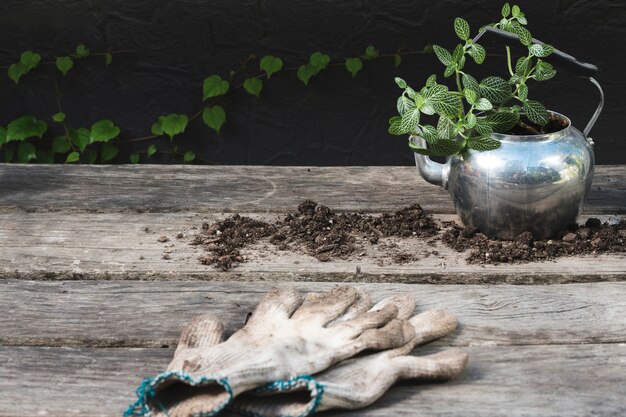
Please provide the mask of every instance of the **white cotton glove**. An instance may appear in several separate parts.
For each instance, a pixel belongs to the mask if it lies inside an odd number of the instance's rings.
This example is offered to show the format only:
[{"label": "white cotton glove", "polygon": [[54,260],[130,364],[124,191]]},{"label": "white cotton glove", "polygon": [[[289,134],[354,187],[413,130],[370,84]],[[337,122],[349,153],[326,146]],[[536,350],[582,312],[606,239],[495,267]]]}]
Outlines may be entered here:
[{"label": "white cotton glove", "polygon": [[456,327],[456,319],[450,313],[440,310],[431,310],[409,319],[417,335],[403,347],[352,359],[341,363],[330,369],[312,377],[298,377],[283,381],[278,381],[240,396],[228,408],[242,415],[258,417],[306,417],[317,411],[333,409],[359,409],[377,401],[398,379],[445,380],[458,376],[466,366],[468,356],[463,352],[453,349],[426,356],[414,356],[408,355],[416,345],[426,343],[452,332]]},{"label": "white cotton glove", "polygon": [[297,291],[290,289],[274,289],[263,298],[245,326],[223,342],[223,326],[214,316],[206,315],[195,319],[183,332],[173,359],[166,372],[144,381],[137,391],[138,401],[127,409],[125,416],[189,417],[214,415],[224,408],[240,393],[266,384],[272,381],[317,373],[366,349],[390,349],[405,345],[415,336],[413,327],[405,320],[396,318],[400,315],[405,316],[414,309],[415,302],[412,297],[405,295],[390,297],[370,309],[369,296],[352,287],[342,286],[324,294],[311,294],[303,300]]}]

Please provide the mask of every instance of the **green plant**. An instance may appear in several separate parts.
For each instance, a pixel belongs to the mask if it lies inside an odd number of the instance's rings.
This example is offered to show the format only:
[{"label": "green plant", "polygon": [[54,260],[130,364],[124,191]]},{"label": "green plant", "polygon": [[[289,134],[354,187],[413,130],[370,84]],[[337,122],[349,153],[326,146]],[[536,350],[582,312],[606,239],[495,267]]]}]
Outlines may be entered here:
[{"label": "green plant", "polygon": [[[550,80],[556,73],[552,65],[542,60],[554,51],[551,45],[535,44],[530,33],[526,27],[527,21],[519,6],[506,3],[502,9],[502,20],[490,26],[517,34],[521,44],[528,48],[528,54],[519,58],[513,67],[510,48],[506,46],[509,80],[493,75],[479,81],[464,70],[468,56],[477,64],[482,64],[486,56],[485,48],[470,38],[470,26],[462,17],[454,20],[454,32],[465,43],[459,43],[451,52],[440,46],[433,45],[434,52],[441,63],[445,66],[444,78],[455,76],[456,90],[451,90],[445,85],[437,83],[437,75],[431,75],[420,90],[413,89],[402,79],[396,77],[396,83],[403,91],[397,102],[398,115],[390,119],[389,132],[396,135],[418,135],[427,141],[427,148],[421,148],[409,138],[409,146],[414,152],[432,156],[445,156],[461,153],[468,149],[481,150],[493,150],[502,146],[499,141],[491,137],[492,132],[505,133],[518,124],[532,131],[537,130],[530,123],[540,126],[546,125],[550,116],[543,104],[529,98],[528,82]],[[422,124],[422,115],[438,117],[436,125]]]},{"label": "green plant", "polygon": [[[342,67],[354,78],[363,68],[364,62],[380,58],[393,58],[394,65],[398,68],[404,55],[430,53],[432,49],[427,47],[419,51],[398,51],[392,54],[381,54],[373,45],[367,46],[362,54],[343,59],[339,62],[332,62],[329,55],[318,52],[311,53],[308,62],[301,65],[285,68],[281,58],[270,55],[259,57],[253,53],[225,78],[216,73],[208,76],[202,81],[202,98],[200,108],[194,115],[188,115],[175,113],[163,114],[151,125],[150,134],[135,138],[122,138],[122,129],[109,119],[98,120],[93,123],[79,123],[63,111],[63,97],[57,77],[72,77],[71,72],[79,62],[97,57],[103,58],[105,66],[111,65],[115,54],[135,52],[130,50],[93,52],[83,44],[79,44],[72,53],[62,55],[46,61],[37,52],[27,51],[21,53],[19,61],[6,67],[9,78],[17,85],[34,70],[46,64],[57,69],[53,75],[57,110],[48,120],[40,120],[31,115],[19,117],[4,127],[0,126],[0,150],[4,151],[4,162],[79,163],[111,162],[119,155],[121,147],[126,147],[131,163],[148,162],[158,153],[170,155],[187,163],[199,159],[193,151],[180,150],[174,139],[184,133],[189,123],[198,119],[218,135],[227,120],[227,110],[219,104],[226,96],[242,90],[259,99],[266,81],[279,72],[294,72],[305,86],[309,84],[312,78],[331,66]],[[148,143],[143,150],[136,150],[143,143],[153,141],[164,136],[170,140],[161,140],[158,149],[156,143]],[[258,72],[250,75],[254,65],[258,60]]]}]

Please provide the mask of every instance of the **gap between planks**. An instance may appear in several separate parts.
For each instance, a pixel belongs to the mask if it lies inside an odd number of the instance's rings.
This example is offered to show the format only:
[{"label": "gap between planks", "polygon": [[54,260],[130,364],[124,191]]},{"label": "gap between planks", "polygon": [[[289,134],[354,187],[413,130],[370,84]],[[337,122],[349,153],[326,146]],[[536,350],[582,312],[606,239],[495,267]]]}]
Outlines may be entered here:
[{"label": "gap between planks", "polygon": [[[274,283],[168,282],[107,281],[74,281],[52,282],[10,280],[0,282],[0,345],[18,346],[169,347],[176,346],[182,326],[196,316],[208,312],[216,314],[224,323],[228,335],[242,326],[248,314]],[[626,283],[596,283],[541,286],[477,285],[457,285],[353,284],[370,292],[374,301],[399,293],[413,294],[417,302],[417,311],[432,309],[447,309],[456,316],[460,323],[457,331],[436,344],[462,346],[626,343]],[[327,291],[336,285],[329,283],[301,283],[291,282],[278,285],[293,287],[302,292]]]}]

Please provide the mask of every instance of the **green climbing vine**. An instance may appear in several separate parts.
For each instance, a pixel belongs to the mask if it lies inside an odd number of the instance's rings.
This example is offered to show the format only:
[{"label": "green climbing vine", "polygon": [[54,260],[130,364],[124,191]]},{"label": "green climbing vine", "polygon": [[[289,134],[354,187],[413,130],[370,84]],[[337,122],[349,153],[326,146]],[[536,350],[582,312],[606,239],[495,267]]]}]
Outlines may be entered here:
[{"label": "green climbing vine", "polygon": [[[22,116],[0,127],[0,149],[3,153],[3,162],[74,163],[106,163],[116,159],[121,147],[133,145],[131,149],[137,149],[137,142],[147,142],[162,137],[169,137],[169,147],[160,150],[155,143],[148,143],[144,151],[135,151],[130,154],[130,163],[149,162],[156,153],[168,154],[187,163],[200,159],[190,150],[181,149],[174,138],[184,133],[190,123],[198,119],[218,135],[227,120],[227,110],[218,103],[226,96],[240,90],[258,98],[273,75],[282,72],[293,72],[306,87],[313,78],[331,66],[342,67],[354,78],[363,70],[364,62],[382,58],[391,58],[396,68],[401,64],[403,55],[433,52],[430,46],[420,51],[401,51],[391,54],[382,54],[371,44],[359,55],[349,57],[333,62],[330,56],[321,52],[313,52],[306,63],[288,68],[281,58],[269,54],[262,57],[252,54],[241,63],[239,70],[233,71],[225,78],[218,74],[210,74],[202,82],[202,99],[199,110],[193,115],[171,113],[162,115],[151,125],[150,134],[135,138],[124,138],[120,127],[111,120],[103,119],[86,126],[75,125],[63,110],[63,96],[56,78],[70,76],[75,67],[96,58],[106,67],[114,64],[114,55],[135,52],[131,50],[94,52],[81,43],[72,52],[44,61],[39,53],[31,51],[22,52],[18,61],[6,67],[8,77],[17,85],[23,82],[35,72],[46,67],[55,67],[53,76],[57,111],[46,120],[40,120],[31,115]],[[49,124],[61,126],[56,129],[49,129]],[[254,76],[250,74],[256,66],[258,70]]]}]

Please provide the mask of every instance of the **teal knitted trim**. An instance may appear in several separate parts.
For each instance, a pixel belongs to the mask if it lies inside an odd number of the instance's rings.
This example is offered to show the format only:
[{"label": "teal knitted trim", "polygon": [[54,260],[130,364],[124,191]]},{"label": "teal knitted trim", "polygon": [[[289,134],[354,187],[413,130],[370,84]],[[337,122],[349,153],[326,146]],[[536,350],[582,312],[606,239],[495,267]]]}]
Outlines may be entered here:
[{"label": "teal knitted trim", "polygon": [[193,415],[193,417],[211,417],[222,411],[232,400],[234,396],[231,388],[226,378],[219,379],[208,377],[194,377],[183,371],[166,371],[152,378],[147,378],[142,381],[136,392],[138,398],[135,403],[131,404],[124,414],[123,417],[148,417],[152,415],[152,409],[151,404],[155,403],[167,417],[167,411],[162,404],[155,400],[156,394],[155,389],[164,382],[174,380],[181,381],[191,386],[199,386],[211,382],[215,382],[224,387],[230,397],[225,402],[215,409],[205,413],[198,413]]},{"label": "teal knitted trim", "polygon": [[[304,387],[311,393],[312,399],[304,411],[300,414],[296,416],[288,415],[283,415],[279,417],[307,417],[312,415],[317,409],[321,403],[324,392],[324,385],[320,383],[313,377],[309,375],[301,375],[285,380],[274,381],[252,391],[252,394],[280,393],[292,391]],[[230,405],[229,409],[241,415],[249,417],[267,417],[262,414],[247,410],[238,409],[236,406]],[[268,401],[271,401],[271,395],[262,397]]]}]

